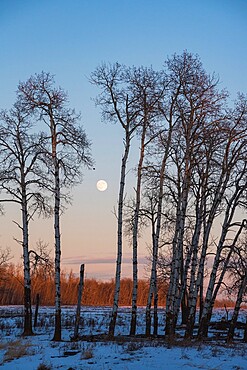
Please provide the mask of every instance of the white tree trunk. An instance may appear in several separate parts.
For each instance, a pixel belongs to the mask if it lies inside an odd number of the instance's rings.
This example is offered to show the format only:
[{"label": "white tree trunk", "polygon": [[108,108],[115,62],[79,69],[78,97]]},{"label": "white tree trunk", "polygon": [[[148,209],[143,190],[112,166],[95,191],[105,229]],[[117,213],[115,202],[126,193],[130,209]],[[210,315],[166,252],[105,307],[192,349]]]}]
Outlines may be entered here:
[{"label": "white tree trunk", "polygon": [[148,297],[146,307],[146,333],[145,331],[146,336],[150,336],[151,334],[151,310],[152,300],[155,293],[155,286],[157,286],[157,268],[158,248],[158,242],[157,235],[155,235],[155,222],[156,221],[152,220],[152,241],[153,245],[152,258],[152,263],[150,279],[149,286]]},{"label": "white tree trunk", "polygon": [[[153,247],[152,264],[149,288],[148,298],[146,308],[146,334],[148,337],[151,333],[151,308],[152,296],[157,301],[157,267],[158,253],[160,233],[162,216],[162,211],[164,191],[165,173],[170,147],[173,128],[172,121],[172,117],[170,117],[169,130],[168,136],[163,158],[160,171],[159,186],[158,205],[157,209],[156,224],[156,230],[154,220],[152,222],[152,239]],[[157,326],[157,321],[153,328],[156,333],[157,329],[155,326]]]},{"label": "white tree trunk", "polygon": [[23,239],[22,243],[23,247],[24,272],[24,330],[23,335],[33,335],[32,328],[32,318],[31,297],[31,285],[30,266],[28,238],[29,238],[28,231],[28,214],[27,207],[26,190],[24,184],[22,184],[22,225]]},{"label": "white tree trunk", "polygon": [[60,269],[61,261],[61,246],[60,223],[60,185],[59,170],[59,166],[56,159],[55,176],[55,197],[54,218],[54,222],[55,244],[55,331],[53,339],[55,341],[60,341],[62,336],[61,329],[62,331],[61,324],[61,284],[60,277],[61,267]]},{"label": "white tree trunk", "polygon": [[108,332],[109,336],[114,336],[115,329],[118,310],[118,306],[120,289],[121,270],[122,256],[122,244],[123,230],[122,232],[123,226],[123,212],[124,190],[125,186],[126,168],[130,147],[130,137],[128,132],[126,132],[125,150],[124,155],[122,158],[121,174],[120,179],[120,185],[118,201],[118,220],[117,243],[117,254],[116,269],[115,280],[114,299],[111,317],[109,326],[109,330]]},{"label": "white tree trunk", "polygon": [[195,320],[196,308],[197,301],[199,290],[203,281],[204,269],[208,245],[209,237],[218,208],[221,202],[226,189],[229,178],[229,171],[227,174],[223,169],[221,174],[217,188],[215,191],[215,195],[209,212],[208,219],[204,221],[204,228],[202,246],[201,253],[197,275],[195,287],[192,298],[190,301],[190,307],[186,332],[186,336],[192,336],[193,328]]},{"label": "white tree trunk", "polygon": [[[196,281],[196,272],[198,260],[198,253],[199,241],[202,227],[203,223],[204,211],[205,207],[204,206],[204,197],[198,204],[196,208],[196,222],[191,244],[192,254],[192,258],[190,276],[189,294],[188,303],[188,311],[189,313],[193,305],[193,298],[195,293],[196,285],[195,287]],[[193,333],[194,321],[189,321],[187,317],[187,323],[186,328],[185,337],[192,337]]]},{"label": "white tree trunk", "polygon": [[[216,280],[218,269],[220,263],[221,255],[227,235],[233,219],[239,199],[244,189],[237,186],[230,200],[228,201],[223,224],[220,238],[217,247],[213,265],[210,276],[210,278],[206,294],[203,310],[200,322],[199,331],[198,333],[199,337],[203,337],[207,336],[208,324],[211,318],[211,314],[214,306],[213,293],[215,289],[216,285]],[[237,239],[241,232],[243,225],[242,225],[237,233]],[[236,237],[234,243],[236,244],[237,240]]]},{"label": "white tree trunk", "polygon": [[175,235],[173,241],[173,256],[172,267],[175,266],[172,270],[171,275],[167,299],[166,310],[166,330],[165,328],[166,335],[172,335],[175,333],[175,329],[176,323],[181,301],[180,297],[183,281],[182,282],[184,266],[183,249],[183,244],[185,224],[186,214],[188,202],[188,195],[190,186],[190,182],[191,172],[189,163],[188,154],[185,156],[187,157],[185,166],[185,170],[182,187],[181,197],[178,197],[177,213],[176,218],[176,226]]},{"label": "white tree trunk", "polygon": [[137,175],[136,195],[135,204],[134,218],[133,227],[133,237],[132,241],[133,255],[133,279],[132,302],[132,310],[130,330],[130,335],[135,335],[136,331],[137,315],[137,304],[138,282],[138,234],[139,214],[140,210],[141,192],[142,169],[143,165],[145,150],[146,125],[144,122],[144,126],[142,132],[141,144]]},{"label": "white tree trunk", "polygon": [[[214,260],[213,266],[211,271],[210,278],[206,294],[202,315],[200,321],[198,336],[203,337],[207,336],[208,329],[208,325],[210,321],[217,293],[220,287],[220,284],[216,284],[216,279],[222,251],[227,234],[233,215],[232,217],[226,221],[223,226],[222,231],[221,237],[219,242]],[[230,252],[233,251],[233,247],[235,246],[243,228],[244,224],[243,222],[235,236],[235,237],[231,247]],[[226,272],[227,267],[227,263],[229,260],[231,252],[228,255],[229,258],[226,260],[225,269],[224,267],[220,278],[222,282],[224,275],[223,273]]]},{"label": "white tree trunk", "polygon": [[239,288],[237,297],[235,305],[233,314],[230,325],[228,333],[227,340],[228,342],[232,341],[234,334],[234,332],[236,325],[241,304],[243,299],[243,296],[246,290],[247,284],[247,269],[244,275]]}]

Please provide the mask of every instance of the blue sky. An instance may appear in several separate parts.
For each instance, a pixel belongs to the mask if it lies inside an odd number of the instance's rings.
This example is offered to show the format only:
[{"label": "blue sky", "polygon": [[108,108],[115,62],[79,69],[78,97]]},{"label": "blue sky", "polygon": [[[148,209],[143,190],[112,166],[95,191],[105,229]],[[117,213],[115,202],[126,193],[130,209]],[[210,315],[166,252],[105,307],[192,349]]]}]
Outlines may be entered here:
[{"label": "blue sky", "polygon": [[[88,276],[107,278],[113,277],[116,246],[116,221],[113,213],[117,200],[122,144],[122,133],[119,127],[101,122],[100,111],[96,109],[92,100],[98,92],[88,81],[91,72],[102,62],[117,62],[137,66],[142,65],[160,69],[167,56],[187,50],[199,55],[207,72],[219,74],[221,86],[228,89],[233,99],[238,91],[247,92],[247,50],[246,46],[247,34],[247,1],[243,0],[131,0],[121,1],[101,0],[0,0],[0,7],[0,108],[10,108],[14,101],[16,88],[19,81],[24,81],[33,74],[44,70],[54,74],[57,82],[68,92],[71,106],[82,112],[82,123],[93,144],[92,150],[96,165],[96,171],[85,171],[84,183],[73,191],[75,201],[63,216],[62,242],[64,267],[78,270],[79,262],[88,261],[86,269]],[[13,241],[13,236],[18,236],[18,231],[11,221],[19,216],[18,210],[12,205],[6,209],[6,216],[1,219],[0,246],[10,246],[17,261],[21,254],[20,246]],[[52,221],[41,220],[30,225],[31,244],[41,238],[53,245],[52,232]],[[130,269],[131,250],[126,243],[124,253],[126,261],[123,273],[128,276]],[[96,190],[96,182],[100,177],[108,181],[108,190],[103,193]],[[146,247],[149,241],[148,236],[140,245],[142,261],[147,253]],[[130,171],[128,177],[128,194],[132,193],[133,177]],[[129,169],[135,164],[136,147],[129,163]]]}]

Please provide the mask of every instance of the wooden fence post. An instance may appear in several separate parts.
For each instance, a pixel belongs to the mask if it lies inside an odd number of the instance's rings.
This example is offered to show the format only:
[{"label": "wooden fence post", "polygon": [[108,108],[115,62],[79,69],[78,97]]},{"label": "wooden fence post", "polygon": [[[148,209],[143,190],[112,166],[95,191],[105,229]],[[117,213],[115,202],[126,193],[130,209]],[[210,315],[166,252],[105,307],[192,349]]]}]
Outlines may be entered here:
[{"label": "wooden fence post", "polygon": [[84,265],[83,263],[80,267],[80,280],[78,290],[78,298],[76,316],[74,332],[74,336],[73,338],[74,340],[78,339],[78,335],[80,318],[81,305],[83,289],[84,285]]}]

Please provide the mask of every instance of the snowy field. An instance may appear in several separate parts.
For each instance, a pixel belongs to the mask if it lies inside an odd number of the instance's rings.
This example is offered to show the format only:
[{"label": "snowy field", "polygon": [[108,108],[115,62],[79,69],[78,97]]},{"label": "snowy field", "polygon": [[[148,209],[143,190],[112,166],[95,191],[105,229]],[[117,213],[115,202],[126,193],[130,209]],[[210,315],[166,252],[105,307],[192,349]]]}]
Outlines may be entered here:
[{"label": "snowy field", "polygon": [[[128,335],[130,316],[130,308],[120,308],[117,324],[116,335],[118,340],[111,342],[102,339],[91,341],[82,340],[75,342],[71,341],[76,307],[62,307],[63,337],[63,342],[52,342],[53,332],[53,318],[54,308],[41,307],[39,311],[38,322],[35,332],[35,336],[28,338],[21,338],[23,308],[18,306],[0,307],[0,333],[1,337],[0,346],[0,368],[12,370],[49,370],[53,369],[70,370],[84,369],[101,370],[120,369],[124,370],[179,369],[208,369],[215,370],[224,369],[247,370],[247,344],[241,343],[242,332],[238,332],[234,344],[226,345],[224,341],[213,341],[208,344],[195,343],[191,345],[183,341],[175,345],[169,345],[161,339],[147,340],[143,338],[137,338],[127,341],[120,335]],[[111,308],[103,307],[82,307],[79,336],[87,335],[106,334]],[[144,334],[145,328],[145,310],[139,307],[138,314],[138,334]],[[215,310],[213,319],[219,321],[227,313],[223,310]],[[160,335],[164,333],[163,311],[159,312]],[[242,311],[239,320],[245,321],[247,311]],[[229,311],[230,320],[232,311]]]}]

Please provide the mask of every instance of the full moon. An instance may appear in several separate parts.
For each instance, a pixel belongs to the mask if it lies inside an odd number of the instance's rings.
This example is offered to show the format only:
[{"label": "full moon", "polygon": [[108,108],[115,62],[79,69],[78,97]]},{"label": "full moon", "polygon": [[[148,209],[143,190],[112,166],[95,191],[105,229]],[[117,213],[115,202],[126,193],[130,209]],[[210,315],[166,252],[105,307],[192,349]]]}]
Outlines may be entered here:
[{"label": "full moon", "polygon": [[99,180],[96,185],[97,189],[100,191],[104,191],[106,190],[108,185],[107,186],[107,182],[104,180]]}]

